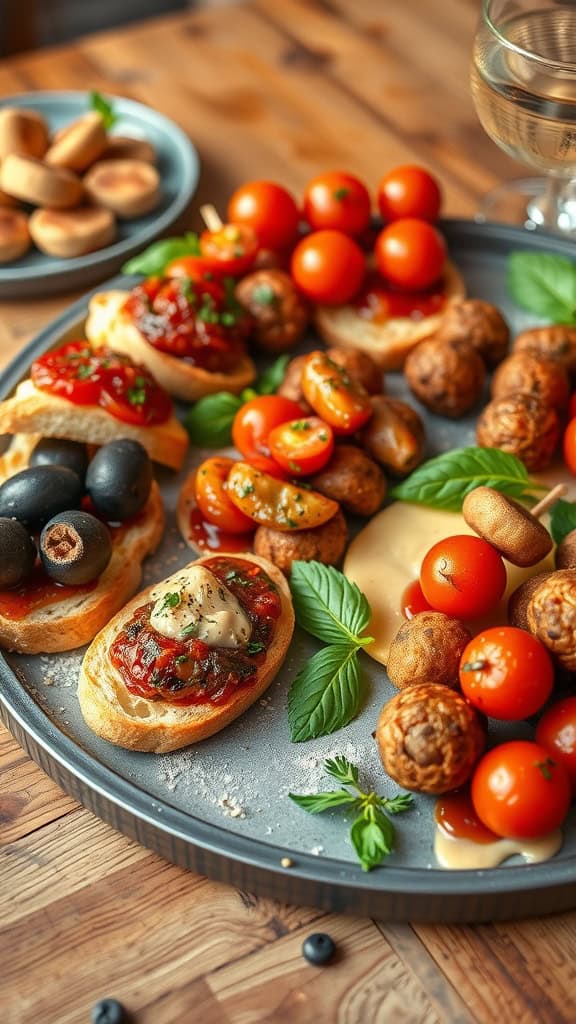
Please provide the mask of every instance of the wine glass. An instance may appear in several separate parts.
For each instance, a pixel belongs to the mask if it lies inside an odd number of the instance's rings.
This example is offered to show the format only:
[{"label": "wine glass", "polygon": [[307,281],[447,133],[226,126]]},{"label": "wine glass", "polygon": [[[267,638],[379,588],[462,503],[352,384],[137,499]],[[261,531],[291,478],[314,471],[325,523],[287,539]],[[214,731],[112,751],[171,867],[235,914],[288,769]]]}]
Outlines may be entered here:
[{"label": "wine glass", "polygon": [[511,156],[544,173],[547,177],[522,179],[497,188],[483,199],[477,219],[505,220],[523,224],[530,229],[541,228],[558,232],[576,232],[576,0],[484,0],[474,43],[471,77],[472,96],[481,124],[493,141]]}]

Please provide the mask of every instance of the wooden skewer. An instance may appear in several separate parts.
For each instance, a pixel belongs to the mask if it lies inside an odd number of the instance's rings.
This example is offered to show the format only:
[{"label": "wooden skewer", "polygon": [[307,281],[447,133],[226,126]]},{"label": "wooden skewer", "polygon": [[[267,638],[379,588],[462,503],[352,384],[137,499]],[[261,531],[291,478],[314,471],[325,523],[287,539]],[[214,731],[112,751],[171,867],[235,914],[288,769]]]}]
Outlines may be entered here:
[{"label": "wooden skewer", "polygon": [[200,213],[208,230],[212,232],[217,232],[221,230],[223,226],[223,223],[215,207],[211,204],[203,204],[200,208]]},{"label": "wooden skewer", "polygon": [[539,519],[562,495],[566,493],[567,489],[566,484],[559,484],[554,487],[532,508],[531,513],[535,518]]}]

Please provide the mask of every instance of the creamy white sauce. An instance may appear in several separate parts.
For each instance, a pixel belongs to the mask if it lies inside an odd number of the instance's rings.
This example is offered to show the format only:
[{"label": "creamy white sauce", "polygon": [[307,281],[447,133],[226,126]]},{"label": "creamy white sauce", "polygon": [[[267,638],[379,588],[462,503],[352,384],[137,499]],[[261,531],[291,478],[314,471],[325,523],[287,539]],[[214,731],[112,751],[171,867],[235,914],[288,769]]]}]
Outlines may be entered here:
[{"label": "creamy white sauce", "polygon": [[434,849],[435,857],[441,867],[454,870],[495,868],[513,855],[521,855],[527,863],[540,863],[550,859],[560,850],[563,841],[562,832],[558,829],[548,835],[535,839],[516,840],[512,839],[498,839],[493,842],[479,843],[469,839],[450,836],[437,821],[435,825]]},{"label": "creamy white sauce", "polygon": [[202,565],[192,565],[168,578],[152,590],[151,600],[155,602],[149,624],[158,632],[171,639],[199,639],[209,645],[230,648],[247,644],[251,634],[251,623],[235,596],[217,577]]}]

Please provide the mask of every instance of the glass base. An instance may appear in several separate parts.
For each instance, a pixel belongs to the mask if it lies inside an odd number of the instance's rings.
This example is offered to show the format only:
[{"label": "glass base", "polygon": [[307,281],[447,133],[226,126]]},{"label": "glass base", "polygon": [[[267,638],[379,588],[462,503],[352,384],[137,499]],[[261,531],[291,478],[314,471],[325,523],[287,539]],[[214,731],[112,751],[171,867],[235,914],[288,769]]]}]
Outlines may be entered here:
[{"label": "glass base", "polygon": [[[475,218],[477,222],[494,221],[515,224],[531,231],[542,230],[563,234],[576,233],[576,184],[572,182],[560,182],[556,179],[536,178],[527,178],[510,182],[498,187],[486,195],[481,201]],[[559,197],[560,186],[562,191]]]}]

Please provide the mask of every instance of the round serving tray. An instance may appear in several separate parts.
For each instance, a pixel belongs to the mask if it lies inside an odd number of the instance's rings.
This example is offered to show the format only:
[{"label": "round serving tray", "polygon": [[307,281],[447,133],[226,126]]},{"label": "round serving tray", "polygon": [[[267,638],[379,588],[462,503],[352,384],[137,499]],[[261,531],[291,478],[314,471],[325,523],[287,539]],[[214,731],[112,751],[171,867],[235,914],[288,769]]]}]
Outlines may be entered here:
[{"label": "round serving tray", "polygon": [[[109,824],[171,861],[212,878],[280,900],[393,920],[446,921],[478,921],[543,914],[576,906],[576,823],[568,822],[563,850],[549,863],[531,866],[512,861],[496,870],[455,872],[438,869],[433,858],[433,799],[417,795],[414,810],[397,818],[397,848],[384,865],[368,874],[361,872],[348,840],[346,822],[340,813],[310,816],[295,806],[286,794],[335,787],[322,773],[323,759],[340,753],[357,762],[366,781],[390,796],[396,789],[381,771],[372,734],[382,702],[394,692],[382,668],[363,655],[366,698],[362,712],[350,726],[332,736],[302,744],[290,744],[285,706],[288,687],[301,664],[318,648],[315,641],[297,632],[283,669],[261,701],[233,725],[200,745],[160,757],[117,749],[94,736],[82,721],[74,690],[83,651],[51,656],[8,655],[0,661],[0,714],[22,747],[64,790]],[[511,305],[505,286],[505,267],[509,251],[521,249],[573,256],[573,242],[501,226],[448,220],[444,225],[452,258],[462,270],[471,295],[490,299],[502,309],[515,331],[535,321]],[[161,548],[146,564],[145,582],[163,577],[188,561],[191,555],[178,538],[174,517],[176,494],[186,470],[179,476],[160,471],[159,478],[167,509],[168,526]],[[21,352],[1,378],[0,394],[5,397],[26,372],[32,357],[71,334],[77,335],[87,311],[87,298],[74,305]],[[474,442],[474,418],[452,424],[429,418],[429,454]],[[387,392],[398,395],[406,394],[402,374],[387,375]],[[125,279],[116,279],[109,287],[123,286]],[[290,858],[291,867],[282,866],[282,858]],[[189,464],[203,456],[196,451]]]}]

